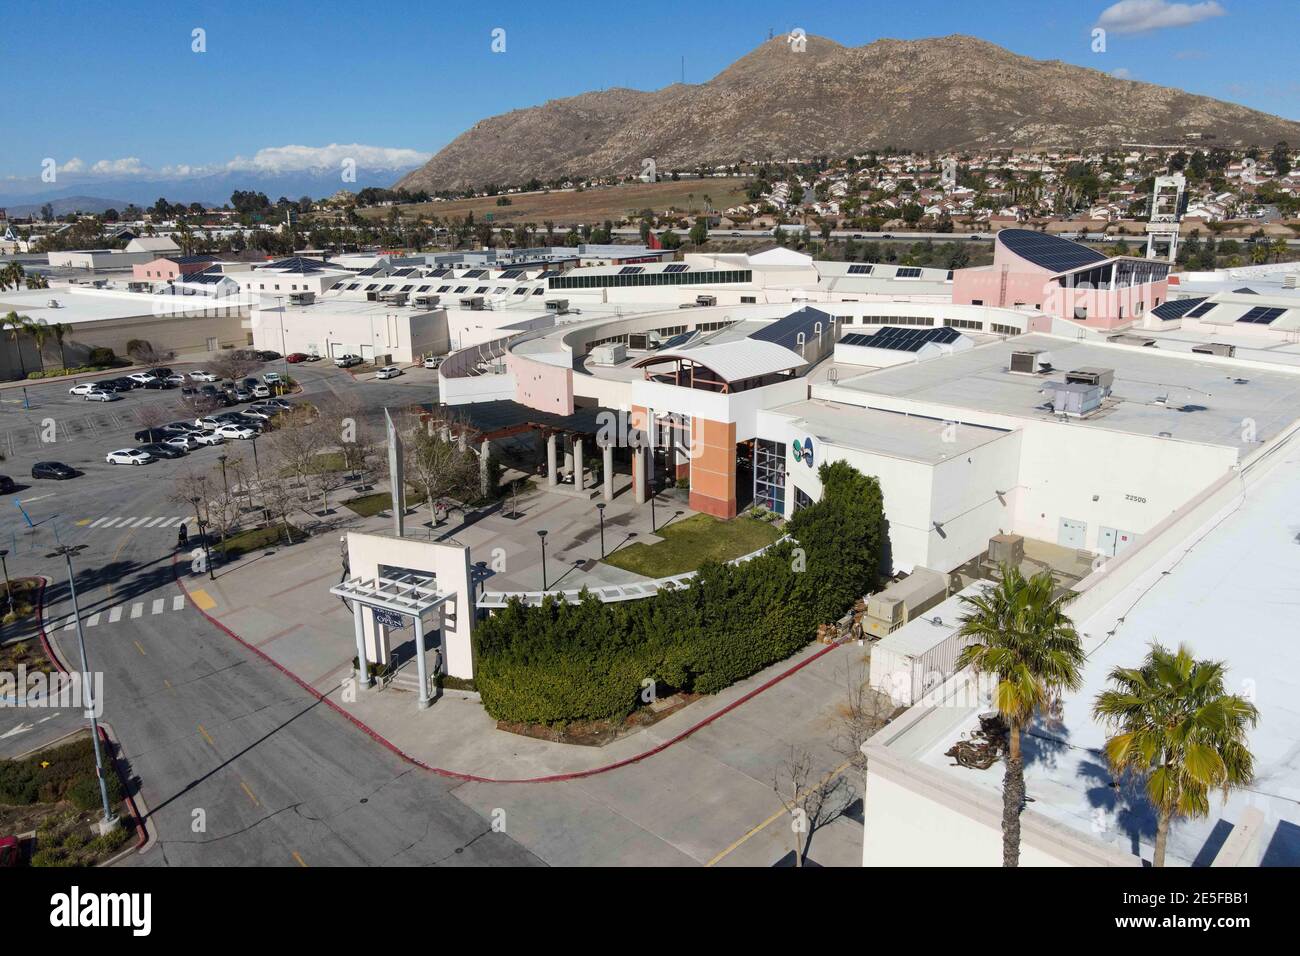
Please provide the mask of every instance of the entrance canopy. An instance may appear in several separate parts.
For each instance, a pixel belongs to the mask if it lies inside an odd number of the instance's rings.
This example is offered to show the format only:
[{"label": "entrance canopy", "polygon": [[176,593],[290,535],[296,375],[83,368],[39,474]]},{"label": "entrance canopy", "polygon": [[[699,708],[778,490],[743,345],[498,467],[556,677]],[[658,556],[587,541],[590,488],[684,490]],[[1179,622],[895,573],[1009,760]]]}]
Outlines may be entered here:
[{"label": "entrance canopy", "polygon": [[432,576],[410,573],[405,573],[395,578],[381,577],[368,579],[360,577],[350,578],[330,589],[330,593],[364,605],[418,618],[447,601],[452,595],[439,593]]}]

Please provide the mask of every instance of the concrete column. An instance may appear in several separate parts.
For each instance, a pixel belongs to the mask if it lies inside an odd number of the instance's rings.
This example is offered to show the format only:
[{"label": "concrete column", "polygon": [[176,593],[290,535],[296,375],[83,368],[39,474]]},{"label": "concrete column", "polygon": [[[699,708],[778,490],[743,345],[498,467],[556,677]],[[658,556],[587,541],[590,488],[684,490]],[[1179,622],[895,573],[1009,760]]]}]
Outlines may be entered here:
[{"label": "concrete column", "polygon": [[632,450],[632,478],[635,500],[637,504],[644,504],[647,499],[646,463],[650,452],[642,447],[637,447]]},{"label": "concrete column", "polygon": [[613,444],[606,444],[603,448],[603,496],[606,503],[612,502],[613,498]]},{"label": "concrete column", "polygon": [[547,436],[547,483],[549,487],[554,487],[558,484],[557,465],[556,433],[552,433]]},{"label": "concrete column", "polygon": [[358,668],[356,676],[359,687],[368,688],[374,683],[369,675],[367,654],[366,653],[364,627],[364,606],[358,601],[353,600],[353,608]]},{"label": "concrete column", "polygon": [[416,616],[414,623],[414,629],[419,685],[419,696],[418,705],[419,709],[426,709],[431,705],[432,701],[428,693],[428,670],[426,658],[424,625],[421,617]]},{"label": "concrete column", "polygon": [[490,488],[490,441],[485,439],[481,442],[480,455],[480,494],[485,498],[494,493],[495,489]]},{"label": "concrete column", "polygon": [[574,480],[575,488],[582,491],[585,487],[585,475],[583,451],[583,442],[581,438],[575,438],[573,442],[574,470]]},{"label": "concrete column", "polygon": [[574,462],[573,453],[573,447],[570,439],[566,436],[563,442],[564,454],[564,471],[571,474],[573,473]]}]

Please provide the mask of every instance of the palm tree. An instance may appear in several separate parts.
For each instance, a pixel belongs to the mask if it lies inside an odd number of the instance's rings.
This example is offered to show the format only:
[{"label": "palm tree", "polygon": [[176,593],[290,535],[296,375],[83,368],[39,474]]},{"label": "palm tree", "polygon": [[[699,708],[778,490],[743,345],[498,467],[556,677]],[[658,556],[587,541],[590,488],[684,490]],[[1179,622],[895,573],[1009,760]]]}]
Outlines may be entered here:
[{"label": "palm tree", "polygon": [[15,311],[11,311],[0,320],[0,330],[9,329],[12,333],[15,350],[19,363],[22,378],[26,378],[27,374],[22,353],[20,335],[31,328],[31,320],[25,316],[19,316]]},{"label": "palm tree", "polygon": [[54,331],[44,319],[37,319],[29,325],[28,330],[35,342],[42,373],[45,369],[44,356],[44,348]]},{"label": "palm tree", "polygon": [[1055,581],[1046,570],[1026,580],[1017,566],[1002,565],[1000,583],[976,596],[962,598],[967,612],[962,616],[959,633],[971,642],[958,657],[958,669],[971,665],[977,673],[994,674],[998,680],[994,703],[1008,726],[1008,749],[1003,787],[1003,866],[1018,867],[1020,847],[1020,818],[1026,798],[1020,740],[1022,731],[1036,715],[1054,703],[1063,690],[1076,690],[1081,684],[1080,670],[1085,657],[1074,625],[1063,609],[1072,594],[1054,597]]},{"label": "palm tree", "polygon": [[60,368],[66,370],[67,368],[64,346],[65,336],[72,331],[72,325],[65,323],[55,323],[49,327],[59,347],[60,363]]},{"label": "palm tree", "polygon": [[1094,705],[1094,716],[1116,732],[1106,742],[1105,753],[1116,774],[1131,773],[1145,780],[1147,794],[1158,815],[1153,865],[1164,866],[1170,821],[1176,816],[1205,816],[1209,811],[1209,790],[1219,788],[1225,796],[1232,787],[1245,786],[1253,777],[1253,756],[1246,746],[1246,730],[1257,725],[1258,709],[1243,697],[1226,693],[1224,683],[1225,663],[1194,659],[1185,643],[1175,653],[1155,642],[1140,669],[1115,668],[1108,677],[1116,688],[1099,693]]}]

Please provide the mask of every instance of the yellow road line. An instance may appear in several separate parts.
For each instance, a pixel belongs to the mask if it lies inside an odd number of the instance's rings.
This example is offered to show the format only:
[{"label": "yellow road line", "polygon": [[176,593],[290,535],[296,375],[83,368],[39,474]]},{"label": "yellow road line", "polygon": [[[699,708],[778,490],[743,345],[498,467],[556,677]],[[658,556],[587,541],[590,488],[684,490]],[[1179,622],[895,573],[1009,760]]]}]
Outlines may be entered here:
[{"label": "yellow road line", "polygon": [[88,519],[81,519],[74,523],[78,526],[84,526],[90,524],[93,519],[86,518]]},{"label": "yellow road line", "polygon": [[213,739],[206,730],[202,724],[198,725],[199,732],[208,743],[215,748],[215,743]]},{"label": "yellow road line", "polygon": [[169,680],[165,679],[164,680],[164,684],[169,690],[173,690],[173,688]]},{"label": "yellow road line", "polygon": [[293,851],[291,855],[300,867],[306,868],[308,866],[303,859],[297,851]]},{"label": "yellow road line", "polygon": [[[134,534],[134,530],[130,530],[122,540],[109,562],[115,564],[118,558],[130,537]],[[107,589],[110,598],[114,593],[114,587],[110,582]]]},{"label": "yellow road line", "polygon": [[147,656],[146,652],[138,640],[133,641],[136,648],[142,656]]},{"label": "yellow road line", "polygon": [[[741,837],[711,859],[706,863],[706,867],[712,867],[744,843],[778,819],[789,815],[789,811],[783,808],[777,811],[760,823],[753,827]],[[825,777],[814,786],[807,789],[805,794],[828,783],[841,774],[852,765],[852,760],[848,760],[828,773]]]},{"label": "yellow road line", "polygon": [[211,609],[216,606],[215,600],[203,589],[194,589],[189,592],[189,595],[194,604],[201,610],[206,611]]},{"label": "yellow road line", "polygon": [[246,794],[255,806],[260,806],[260,804],[256,797],[251,790],[247,783],[241,780],[240,785]]}]

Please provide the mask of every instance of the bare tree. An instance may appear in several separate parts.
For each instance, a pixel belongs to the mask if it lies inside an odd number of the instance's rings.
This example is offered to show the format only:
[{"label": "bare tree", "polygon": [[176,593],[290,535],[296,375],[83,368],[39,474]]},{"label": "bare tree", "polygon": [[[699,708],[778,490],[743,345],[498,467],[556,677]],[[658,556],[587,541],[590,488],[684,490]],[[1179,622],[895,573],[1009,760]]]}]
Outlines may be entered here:
[{"label": "bare tree", "polygon": [[261,364],[260,360],[253,357],[239,350],[221,352],[209,365],[209,370],[222,378],[237,381],[248,376],[250,372]]},{"label": "bare tree", "polygon": [[866,741],[888,722],[897,707],[888,695],[871,688],[869,678],[869,666],[864,660],[850,664],[845,670],[846,691],[836,717],[831,744],[833,750],[848,760],[857,772],[866,773],[866,760],[862,748]]},{"label": "bare tree", "polygon": [[127,350],[128,356],[137,363],[149,367],[157,367],[171,360],[176,356],[173,351],[155,348],[148,340],[132,340],[128,343]]},{"label": "bare tree", "polygon": [[417,417],[413,425],[408,425],[404,436],[406,476],[409,482],[423,490],[430,513],[430,537],[437,522],[436,507],[446,499],[458,501],[476,494],[478,489],[479,466],[476,457],[449,434],[449,427],[433,420],[423,424]]},{"label": "bare tree", "polygon": [[773,776],[773,789],[789,817],[793,837],[795,866],[800,868],[804,865],[814,832],[842,813],[852,798],[851,794],[846,795],[841,767],[814,780],[815,763],[811,753],[792,744],[788,755],[779,766]]}]

